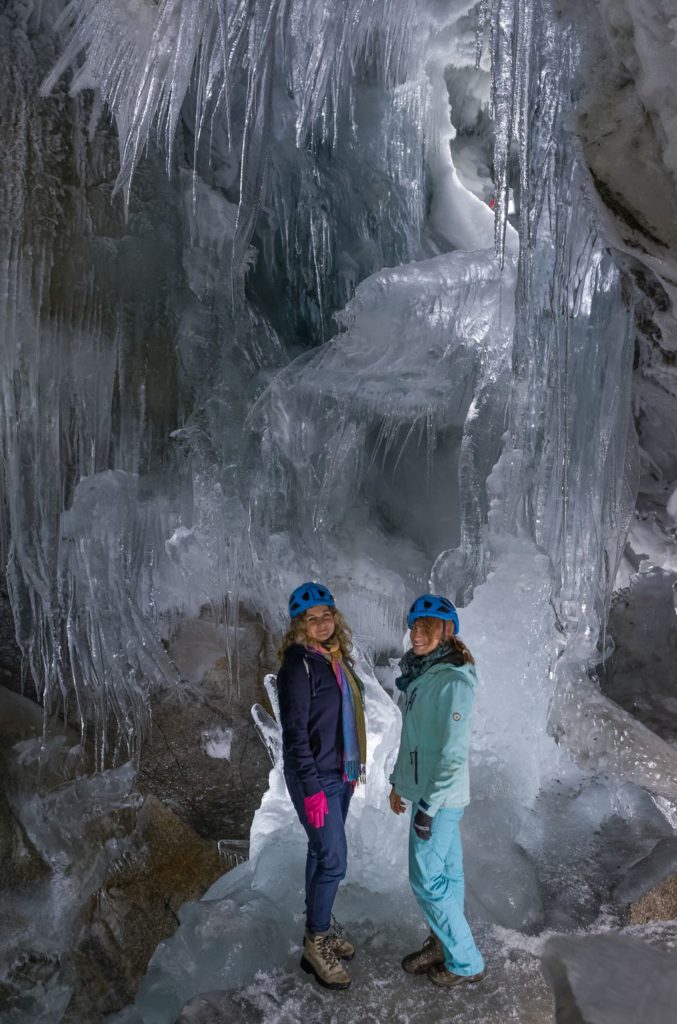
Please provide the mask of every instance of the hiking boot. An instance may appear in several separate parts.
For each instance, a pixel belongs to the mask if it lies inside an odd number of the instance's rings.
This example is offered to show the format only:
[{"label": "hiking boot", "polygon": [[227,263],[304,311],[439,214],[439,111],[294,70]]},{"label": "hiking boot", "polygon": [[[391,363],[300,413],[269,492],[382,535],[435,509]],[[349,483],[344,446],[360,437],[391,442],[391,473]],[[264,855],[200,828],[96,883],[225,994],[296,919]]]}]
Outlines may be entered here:
[{"label": "hiking boot", "polygon": [[347,989],[351,983],[350,976],[341,962],[334,948],[332,934],[330,932],[313,936],[307,935],[304,939],[304,951],[300,963],[301,968],[307,973],[313,974],[320,985],[329,989]]},{"label": "hiking boot", "polygon": [[472,975],[466,976],[456,974],[448,970],[443,963],[431,967],[426,973],[431,982],[440,987],[449,988],[457,986],[465,983],[474,984],[482,981],[486,975],[486,969],[480,972]]},{"label": "hiking boot", "polygon": [[408,973],[418,975],[426,973],[430,968],[444,963],[445,954],[441,942],[432,931],[420,950],[409,954],[402,959],[401,964],[404,971]]}]

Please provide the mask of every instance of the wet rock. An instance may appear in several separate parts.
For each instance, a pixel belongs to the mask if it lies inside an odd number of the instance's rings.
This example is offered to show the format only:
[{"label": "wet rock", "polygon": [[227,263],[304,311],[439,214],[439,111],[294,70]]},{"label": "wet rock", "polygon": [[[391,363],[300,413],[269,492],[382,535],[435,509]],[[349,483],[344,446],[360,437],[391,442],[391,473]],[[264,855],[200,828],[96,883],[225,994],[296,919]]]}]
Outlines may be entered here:
[{"label": "wet rock", "polygon": [[677,576],[673,573],[654,568],[632,578],[630,587],[619,592],[613,602],[609,619],[609,630],[614,639],[614,651],[599,674],[604,693],[667,742],[677,741],[677,618],[674,607],[674,586]]},{"label": "wet rock", "polygon": [[[4,577],[0,575],[0,682],[5,686],[13,690],[19,691],[21,687],[21,652],[17,644],[15,636],[15,624]],[[34,695],[34,686],[29,681],[30,695]]]}]

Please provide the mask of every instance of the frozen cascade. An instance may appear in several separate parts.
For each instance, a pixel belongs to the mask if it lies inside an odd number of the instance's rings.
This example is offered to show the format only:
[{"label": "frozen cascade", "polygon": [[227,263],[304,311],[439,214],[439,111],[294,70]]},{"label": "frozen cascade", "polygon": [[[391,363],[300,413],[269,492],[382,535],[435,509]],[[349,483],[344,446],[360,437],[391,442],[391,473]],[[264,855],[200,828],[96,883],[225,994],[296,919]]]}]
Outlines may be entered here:
[{"label": "frozen cascade", "polygon": [[[210,607],[216,619],[236,615],[239,601],[255,606],[273,627],[284,596],[299,575],[328,575],[364,646],[361,670],[368,684],[371,775],[351,814],[352,873],[341,905],[377,970],[392,936],[416,941],[417,913],[404,890],[403,824],[385,811],[385,780],[398,735],[398,711],[376,678],[371,658],[397,652],[406,600],[429,580],[464,603],[463,631],[482,668],[474,759],[477,798],[467,840],[480,855],[490,833],[504,872],[494,887],[470,880],[471,907],[483,920],[482,940],[500,957],[514,940],[497,930],[541,928],[544,912],[534,862],[541,848],[527,811],[556,773],[582,787],[575,813],[594,829],[625,799],[614,778],[595,795],[557,747],[546,726],[590,773],[607,772],[669,798],[677,784],[676,753],[603,699],[589,678],[633,504],[635,464],[630,402],[633,303],[624,277],[600,230],[594,196],[569,121],[583,21],[579,27],[532,0],[411,4],[384,0],[240,2],[161,0],[47,0],[34,8],[15,0],[1,16],[3,121],[11,126],[11,165],[0,187],[10,235],[2,273],[3,539],[18,637],[48,705],[76,700],[81,723],[93,722],[101,739],[109,715],[120,725],[117,755],[140,744],[151,685],[183,685],[166,651],[176,619]],[[287,986],[293,1019],[311,1019],[319,1004],[288,981],[299,935],[302,845],[276,764],[252,830],[252,859],[222,879],[203,902],[185,906],[177,934],[159,948],[126,1023],[172,1021],[190,995],[224,987],[270,1008]],[[462,180],[446,150],[454,140],[445,119],[444,64],[473,65],[476,27],[492,57],[496,251],[489,211]],[[484,1019],[505,1020],[519,997],[503,991]],[[274,755],[277,724],[257,708],[257,722]],[[510,189],[519,198],[519,257],[508,212]],[[529,966],[520,980],[537,1007],[542,996]],[[346,1019],[364,1020],[358,993]],[[401,499],[412,492],[426,501],[422,511]],[[401,1019],[422,1020],[410,999]],[[471,1004],[459,1007],[458,1021],[474,1019]],[[520,182],[511,174],[519,150]]]}]

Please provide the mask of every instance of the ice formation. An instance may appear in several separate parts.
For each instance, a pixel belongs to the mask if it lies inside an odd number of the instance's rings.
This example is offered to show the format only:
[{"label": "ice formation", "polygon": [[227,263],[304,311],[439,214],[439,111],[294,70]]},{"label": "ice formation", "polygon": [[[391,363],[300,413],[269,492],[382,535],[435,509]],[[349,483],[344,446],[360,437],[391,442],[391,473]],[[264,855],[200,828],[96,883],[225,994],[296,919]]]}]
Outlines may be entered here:
[{"label": "ice formation", "polygon": [[[369,688],[371,780],[350,814],[352,865],[344,907],[378,960],[378,933],[414,940],[419,932],[413,904],[403,892],[403,826],[385,808],[385,777],[397,740],[398,712],[381,684],[401,643],[403,610],[415,592],[434,584],[461,604],[463,632],[481,667],[474,763],[479,808],[467,831],[479,864],[490,826],[503,871],[495,886],[471,894],[475,910],[494,928],[540,928],[545,912],[535,865],[549,839],[528,817],[560,775],[582,786],[572,814],[596,827],[615,815],[673,829],[677,752],[601,696],[592,677],[634,504],[639,463],[632,419],[633,293],[571,126],[586,29],[579,7],[522,0],[272,0],[74,0],[12,1],[0,13],[0,110],[8,135],[0,204],[8,238],[0,283],[2,477],[5,492],[0,537],[19,643],[48,709],[75,706],[82,728],[93,725],[101,770],[138,749],[147,723],[149,690],[199,682],[209,652],[237,660],[229,639],[241,605],[261,614],[273,632],[282,624],[285,596],[299,578],[327,577],[356,631]],[[259,707],[254,716],[276,765],[251,835],[252,859],[224,878],[203,903],[186,906],[177,935],[159,949],[128,1021],[168,1022],[191,996],[218,987],[248,991],[255,968],[272,973],[270,1000],[298,939],[302,842],[282,786],[276,723]],[[641,68],[646,68],[649,0],[638,11],[602,4],[625,44],[634,26]],[[673,124],[662,65],[640,77],[642,99]],[[565,925],[581,922],[576,893],[556,904]],[[657,543],[634,523],[631,553]],[[191,635],[182,625],[207,608],[212,618]],[[579,771],[611,776],[597,795]],[[674,150],[665,146],[664,165],[674,171]]]},{"label": "ice formation", "polygon": [[[631,314],[620,275],[596,227],[594,208],[559,98],[572,86],[578,49],[575,27],[528,2],[438,5],[284,2],[267,5],[91,0],[52,1],[42,10],[42,24],[60,30],[58,59],[35,14],[5,15],[21,73],[4,95],[18,95],[22,117],[8,116],[16,135],[7,204],[12,210],[31,185],[25,133],[58,132],[64,103],[76,102],[74,172],[85,187],[102,166],[114,167],[110,134],[95,125],[102,109],[113,114],[119,147],[116,187],[125,193],[127,225],[78,192],[75,221],[83,225],[62,288],[86,272],[84,300],[46,319],[33,280],[22,271],[20,238],[33,233],[45,268],[41,291],[56,291],[54,237],[44,226],[67,215],[64,195],[45,196],[39,222],[33,208],[16,207],[18,263],[10,261],[4,394],[9,402],[12,367],[22,368],[19,408],[39,408],[42,420],[23,422],[13,404],[5,407],[8,574],[20,643],[49,705],[75,697],[82,721],[118,718],[121,748],[134,749],[143,733],[147,685],[177,685],[178,673],[162,647],[180,618],[208,605],[232,622],[242,600],[274,618],[291,580],[309,573],[330,575],[359,632],[377,654],[397,647],[403,605],[430,577],[467,602],[489,566],[488,478],[494,487],[491,532],[526,531],[551,559],[557,617],[579,659],[593,655],[629,519],[633,496],[629,384]],[[491,57],[497,258],[491,254],[490,210],[455,171],[450,143],[471,114],[448,91],[446,68],[459,67],[479,96]],[[522,244],[514,302],[513,229],[508,222],[508,195],[513,186],[531,198],[520,204]],[[69,67],[71,95],[38,114],[36,93],[58,90]],[[345,300],[337,337],[283,365],[326,331]],[[115,281],[115,266],[144,266],[138,280]],[[169,179],[159,188],[160,168],[143,153],[158,145]],[[161,250],[151,256],[143,237],[161,225]],[[143,290],[157,295],[134,324],[126,311],[144,307]],[[521,181],[510,179],[515,146],[520,150]],[[96,351],[97,400],[91,389],[91,350]],[[26,361],[28,336],[42,340]],[[58,351],[61,375],[50,374]]]}]

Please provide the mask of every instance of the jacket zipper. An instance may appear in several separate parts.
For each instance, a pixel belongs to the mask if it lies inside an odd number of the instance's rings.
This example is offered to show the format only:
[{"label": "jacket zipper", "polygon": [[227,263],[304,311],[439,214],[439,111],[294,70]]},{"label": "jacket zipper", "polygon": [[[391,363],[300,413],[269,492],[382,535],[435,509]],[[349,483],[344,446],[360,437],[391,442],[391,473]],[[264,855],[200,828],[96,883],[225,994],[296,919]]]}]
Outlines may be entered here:
[{"label": "jacket zipper", "polygon": [[311,694],[314,698],[316,695],[315,682],[312,674],[310,668],[309,662],[307,657],[304,657],[303,660],[304,664],[308,677],[310,685],[311,690]]},{"label": "jacket zipper", "polygon": [[419,751],[415,750],[410,753],[410,763],[413,763],[414,768],[414,772],[415,784],[418,785],[418,752]]}]

